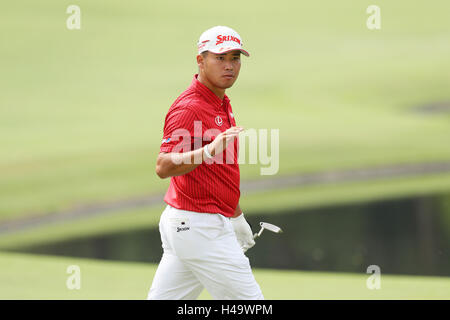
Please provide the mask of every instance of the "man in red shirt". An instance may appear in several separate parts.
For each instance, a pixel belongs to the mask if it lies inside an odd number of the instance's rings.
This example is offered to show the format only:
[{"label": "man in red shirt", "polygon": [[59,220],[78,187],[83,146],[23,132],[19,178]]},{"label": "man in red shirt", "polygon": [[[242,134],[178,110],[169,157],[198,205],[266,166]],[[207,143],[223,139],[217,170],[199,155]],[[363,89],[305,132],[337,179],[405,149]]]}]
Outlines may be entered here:
[{"label": "man in red shirt", "polygon": [[236,125],[229,98],[225,95],[225,90],[233,85],[239,74],[241,63],[241,53],[249,57],[248,51],[243,50],[241,37],[232,29],[221,25],[207,30],[199,37],[197,61],[199,70],[188,89],[183,92],[170,107],[165,119],[163,139],[157,161],[156,172],[160,178],[172,177],[164,201],[168,204],[161,217],[159,226],[164,252],[148,295],[148,299],[196,299],[204,287],[216,299],[264,299],[261,291],[253,276],[249,262],[244,252],[255,244],[252,232],[239,205],[240,189],[240,178],[238,160],[238,135],[244,129]]}]

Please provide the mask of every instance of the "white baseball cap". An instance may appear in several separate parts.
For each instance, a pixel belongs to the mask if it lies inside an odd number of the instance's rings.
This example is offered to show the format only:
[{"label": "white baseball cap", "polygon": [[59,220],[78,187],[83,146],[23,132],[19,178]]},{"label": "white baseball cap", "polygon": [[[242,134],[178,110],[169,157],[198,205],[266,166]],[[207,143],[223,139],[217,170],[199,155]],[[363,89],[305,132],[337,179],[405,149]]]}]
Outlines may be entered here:
[{"label": "white baseball cap", "polygon": [[198,44],[198,54],[201,54],[202,52],[209,51],[216,54],[220,54],[228,52],[234,50],[240,50],[242,54],[249,57],[249,53],[242,48],[243,43],[241,38],[238,33],[234,30],[228,27],[224,26],[216,26],[203,32],[199,39]]}]

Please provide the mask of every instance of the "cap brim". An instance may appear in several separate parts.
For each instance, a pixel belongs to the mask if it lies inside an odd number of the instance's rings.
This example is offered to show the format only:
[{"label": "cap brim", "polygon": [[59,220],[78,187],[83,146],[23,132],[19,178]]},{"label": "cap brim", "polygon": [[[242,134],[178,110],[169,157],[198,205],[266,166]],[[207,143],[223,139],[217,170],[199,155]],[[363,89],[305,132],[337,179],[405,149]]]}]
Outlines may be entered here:
[{"label": "cap brim", "polygon": [[222,54],[232,51],[238,50],[243,54],[248,57],[251,55],[245,50],[241,48],[231,48],[231,47],[224,50],[219,51],[221,52],[216,52],[212,50],[207,50],[209,51],[216,54]]}]

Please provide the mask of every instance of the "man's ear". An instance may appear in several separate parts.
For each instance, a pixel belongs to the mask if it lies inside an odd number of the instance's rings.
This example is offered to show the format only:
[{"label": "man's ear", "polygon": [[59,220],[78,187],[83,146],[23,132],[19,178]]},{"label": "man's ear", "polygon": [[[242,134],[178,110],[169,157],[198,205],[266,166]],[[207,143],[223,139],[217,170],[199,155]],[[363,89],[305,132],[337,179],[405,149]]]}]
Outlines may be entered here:
[{"label": "man's ear", "polygon": [[200,54],[198,54],[196,58],[197,59],[197,63],[199,68],[203,66],[204,61],[204,57]]}]

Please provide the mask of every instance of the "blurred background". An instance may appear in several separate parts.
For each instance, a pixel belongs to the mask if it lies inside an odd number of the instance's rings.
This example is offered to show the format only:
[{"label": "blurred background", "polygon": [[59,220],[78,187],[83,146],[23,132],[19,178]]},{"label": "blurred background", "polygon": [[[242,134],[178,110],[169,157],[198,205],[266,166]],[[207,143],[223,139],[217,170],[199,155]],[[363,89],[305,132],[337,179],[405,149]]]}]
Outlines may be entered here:
[{"label": "blurred background", "polygon": [[[228,92],[238,125],[256,129],[279,130],[279,170],[276,175],[264,176],[259,173],[267,164],[241,164],[241,206],[256,233],[260,221],[275,223],[285,231],[279,236],[266,231],[247,255],[267,299],[361,299],[450,299],[450,26],[448,1],[291,1],[283,0],[271,3],[232,0],[225,3],[206,1],[16,1],[2,2],[0,13],[0,299],[145,299],[162,252],[157,224],[164,205],[162,199],[170,180],[160,180],[154,172],[165,116],[171,104],[190,83],[196,71],[196,42],[203,31],[215,25],[226,25],[238,31],[251,57],[243,57],[240,78]],[[66,287],[68,265],[80,265],[83,288],[73,291]],[[368,266],[378,265],[382,275],[382,289],[369,291],[366,284]],[[373,13],[365,12],[371,4],[380,7],[381,29],[370,30],[366,23]],[[80,29],[69,29],[66,22],[74,14],[66,11],[71,4],[80,7]],[[200,298],[211,298],[205,291]]]}]

